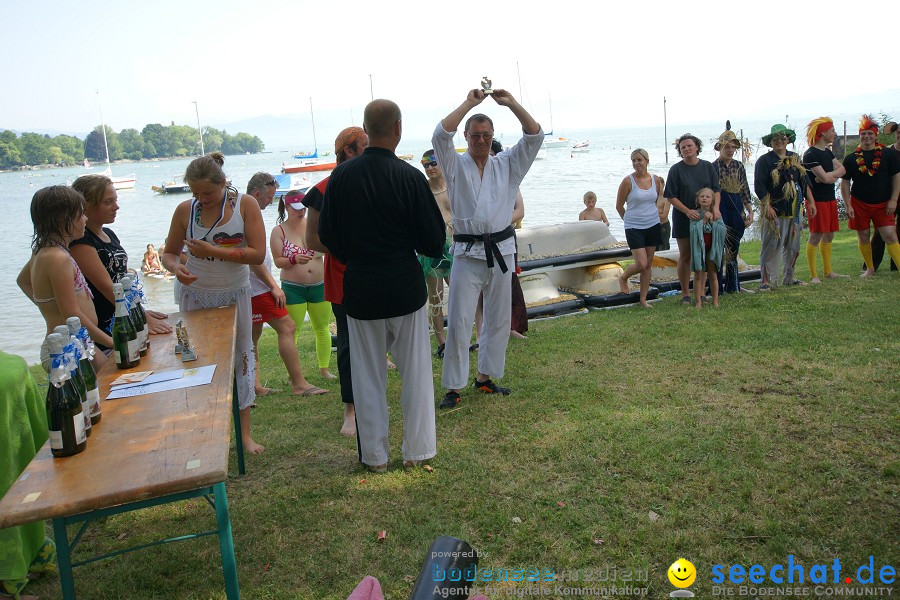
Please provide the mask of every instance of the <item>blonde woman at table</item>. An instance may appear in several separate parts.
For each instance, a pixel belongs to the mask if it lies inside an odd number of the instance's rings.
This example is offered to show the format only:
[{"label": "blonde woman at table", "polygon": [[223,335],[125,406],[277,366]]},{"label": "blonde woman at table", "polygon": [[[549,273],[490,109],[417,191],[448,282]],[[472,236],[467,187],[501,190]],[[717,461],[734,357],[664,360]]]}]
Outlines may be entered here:
[{"label": "blonde woman at table", "polygon": [[307,313],[314,332],[318,366],[324,379],[337,379],[329,370],[331,352],[331,337],[329,326],[331,315],[331,304],[324,299],[324,255],[308,248],[306,240],[306,208],[302,202],[305,194],[293,190],[279,200],[277,225],[272,229],[270,243],[275,265],[281,269],[281,286],[286,298],[286,309],[300,331]]},{"label": "blonde woman at table", "polygon": [[[255,405],[255,362],[251,330],[252,326],[251,293],[248,264],[262,264],[266,251],[265,230],[260,209],[254,197],[240,193],[228,184],[223,170],[224,156],[217,151],[191,161],[183,178],[195,197],[178,205],[173,216],[162,261],[166,269],[173,273],[181,284],[179,303],[182,311],[236,304],[237,316],[235,343],[235,371],[243,445],[247,452],[258,455],[264,448],[252,440],[250,433],[250,409]],[[169,250],[187,247],[187,263],[182,265],[179,255]]]}]

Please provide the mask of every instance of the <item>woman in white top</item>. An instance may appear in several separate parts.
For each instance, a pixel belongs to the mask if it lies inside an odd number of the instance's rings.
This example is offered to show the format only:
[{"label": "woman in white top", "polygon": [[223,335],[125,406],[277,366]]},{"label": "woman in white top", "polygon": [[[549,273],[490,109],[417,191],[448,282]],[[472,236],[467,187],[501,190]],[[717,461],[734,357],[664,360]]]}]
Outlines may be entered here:
[{"label": "woman in white top", "polygon": [[648,308],[647,297],[650,281],[652,260],[657,246],[662,243],[660,220],[657,204],[662,198],[664,183],[661,177],[652,175],[647,171],[649,156],[646,150],[638,148],[632,152],[631,157],[634,172],[623,179],[618,189],[616,207],[617,211],[624,221],[626,240],[634,258],[634,263],[628,266],[619,279],[620,289],[623,294],[631,292],[627,280],[640,272],[640,304]]},{"label": "woman in white top", "polygon": [[[218,151],[191,161],[183,179],[190,187],[195,197],[178,205],[173,216],[162,259],[163,265],[182,283],[178,304],[184,311],[228,305],[237,305],[235,376],[237,383],[243,446],[251,454],[259,454],[264,449],[250,437],[250,410],[255,401],[255,364],[251,331],[251,293],[248,264],[262,264],[266,251],[265,230],[259,205],[252,196],[244,195],[228,185],[223,170],[224,156]],[[179,255],[169,250],[187,248],[187,263],[182,265]]]}]

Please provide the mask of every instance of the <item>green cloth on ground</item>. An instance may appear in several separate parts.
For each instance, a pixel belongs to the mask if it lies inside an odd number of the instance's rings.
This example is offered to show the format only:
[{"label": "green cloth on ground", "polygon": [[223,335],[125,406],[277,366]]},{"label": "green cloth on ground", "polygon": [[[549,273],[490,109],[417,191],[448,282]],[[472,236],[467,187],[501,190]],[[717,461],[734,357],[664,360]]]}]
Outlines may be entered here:
[{"label": "green cloth on ground", "polygon": [[[20,357],[0,352],[0,498],[6,493],[48,438],[48,430],[45,400],[28,371],[25,361]],[[45,524],[41,521],[0,530],[0,581],[14,581],[24,579],[45,543]]]},{"label": "green cloth on ground", "polygon": [[[691,248],[691,270],[696,271],[705,271],[707,258],[715,264],[717,270],[721,269],[726,231],[726,226],[721,219],[707,223],[703,221],[704,211],[699,211],[701,219],[690,221],[689,237]],[[704,237],[704,232],[712,234],[709,256],[706,256]]]}]

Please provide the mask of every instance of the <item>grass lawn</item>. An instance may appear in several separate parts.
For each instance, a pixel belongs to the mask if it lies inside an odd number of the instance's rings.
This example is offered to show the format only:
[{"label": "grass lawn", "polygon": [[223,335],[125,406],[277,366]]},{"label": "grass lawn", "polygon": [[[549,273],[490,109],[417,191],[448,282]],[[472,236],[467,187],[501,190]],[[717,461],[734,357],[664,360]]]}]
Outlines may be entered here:
[{"label": "grass lawn", "polygon": [[[687,308],[670,296],[647,310],[634,307],[531,323],[528,340],[511,340],[504,383],[514,388],[510,397],[496,398],[465,391],[458,409],[437,414],[438,450],[433,472],[401,469],[400,376],[390,373],[391,461],[388,474],[368,474],[356,462],[356,441],[338,435],[342,410],[337,383],[323,381],[315,368],[311,329],[301,331],[301,363],[311,382],[333,390],[326,396],[298,399],[284,394],[263,398],[253,415],[254,438],[267,448],[261,456],[248,458],[248,475],[227,480],[241,591],[249,599],[344,599],[366,574],[378,577],[389,600],[406,600],[431,540],[442,534],[464,538],[482,553],[481,567],[564,571],[609,568],[649,570],[649,581],[629,584],[650,589],[645,597],[662,598],[674,589],[665,576],[670,564],[683,555],[697,567],[696,595],[711,598],[711,567],[716,564],[786,564],[790,553],[799,564],[832,564],[837,557],[850,575],[873,555],[875,567],[900,564],[900,479],[898,383],[900,275],[882,266],[876,278],[861,281],[855,237],[844,231],[834,242],[834,268],[851,278],[751,295],[723,296],[720,310]],[[80,598],[225,598],[216,538],[207,538],[127,555],[76,569],[76,588]],[[79,553],[92,555],[214,525],[214,514],[203,500],[195,500],[105,519],[87,533]],[[262,340],[263,379],[271,386],[289,389],[270,329]],[[60,597],[57,579],[47,576],[27,589],[43,598]],[[742,255],[757,264],[758,244],[746,243]],[[801,251],[797,276],[809,279]],[[435,382],[439,387],[441,362],[434,360]],[[509,584],[509,593],[525,593],[520,584]],[[577,586],[599,588],[603,583],[581,581]],[[375,543],[379,530],[388,532],[384,543]]]}]

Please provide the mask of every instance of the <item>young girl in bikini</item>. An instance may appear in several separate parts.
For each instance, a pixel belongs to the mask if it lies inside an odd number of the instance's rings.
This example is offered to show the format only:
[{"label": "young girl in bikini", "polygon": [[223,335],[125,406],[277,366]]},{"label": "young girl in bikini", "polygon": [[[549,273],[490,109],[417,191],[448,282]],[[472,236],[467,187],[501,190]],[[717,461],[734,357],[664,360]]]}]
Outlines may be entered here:
[{"label": "young girl in bikini", "polygon": [[[17,279],[18,286],[38,307],[46,322],[48,335],[57,326],[66,324],[67,317],[78,316],[93,340],[108,347],[112,347],[112,339],[108,333],[100,330],[97,325],[97,317],[89,288],[81,271],[69,252],[68,245],[72,240],[83,237],[87,220],[84,214],[84,198],[79,192],[67,186],[57,185],[44,188],[35,193],[31,205],[31,216],[34,228],[32,243],[33,255],[21,271]],[[102,352],[97,352],[93,360],[95,369],[99,369],[106,361]]]},{"label": "young girl in bikini", "polygon": [[275,265],[281,269],[281,286],[286,296],[286,309],[296,325],[298,332],[303,324],[307,313],[314,332],[318,367],[323,378],[328,379],[336,378],[329,370],[331,351],[331,337],[329,326],[331,315],[331,304],[324,299],[324,270],[323,255],[307,248],[306,239],[306,207],[302,204],[303,194],[290,192],[279,201],[277,226],[272,230],[270,241]]}]

